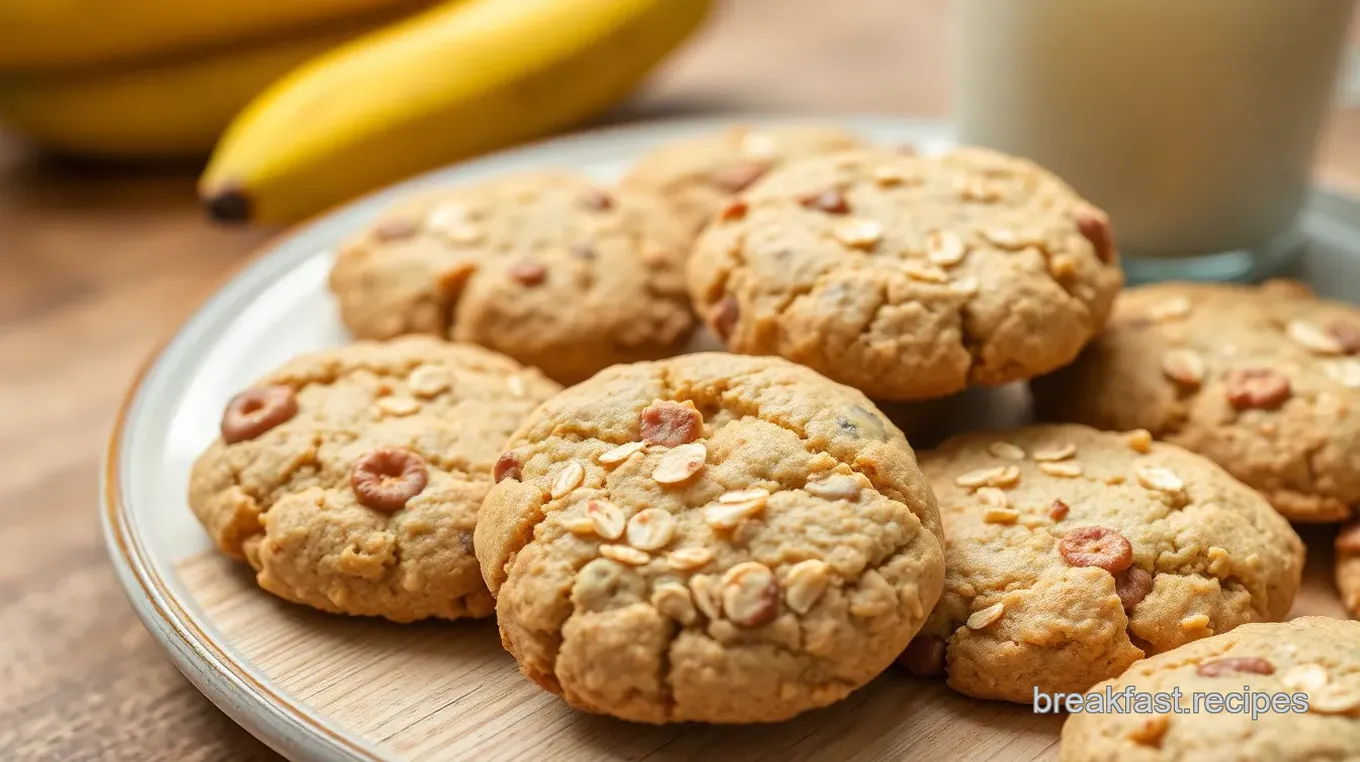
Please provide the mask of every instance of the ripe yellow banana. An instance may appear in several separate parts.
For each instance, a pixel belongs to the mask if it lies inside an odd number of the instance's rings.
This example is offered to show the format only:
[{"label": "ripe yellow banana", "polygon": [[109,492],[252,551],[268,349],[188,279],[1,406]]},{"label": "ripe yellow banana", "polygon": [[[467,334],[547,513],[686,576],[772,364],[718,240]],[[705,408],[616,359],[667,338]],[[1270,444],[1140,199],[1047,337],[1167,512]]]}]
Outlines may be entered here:
[{"label": "ripe yellow banana", "polygon": [[0,122],[49,150],[85,156],[128,158],[153,158],[208,155],[226,127],[240,110],[270,84],[309,59],[395,18],[389,14],[362,25],[351,23],[264,46],[220,53],[207,57],[88,73],[0,75]]},{"label": "ripe yellow banana", "polygon": [[696,28],[709,10],[710,0],[469,0],[437,7],[330,52],[292,72],[252,103],[226,132],[200,182],[200,193],[211,215],[224,222],[291,222],[408,175],[574,124],[623,99],[665,55]]},{"label": "ripe yellow banana", "polygon": [[408,12],[424,4],[416,0],[0,0],[0,70],[66,68],[201,49],[205,45],[241,43],[245,39],[321,21],[395,7]]}]

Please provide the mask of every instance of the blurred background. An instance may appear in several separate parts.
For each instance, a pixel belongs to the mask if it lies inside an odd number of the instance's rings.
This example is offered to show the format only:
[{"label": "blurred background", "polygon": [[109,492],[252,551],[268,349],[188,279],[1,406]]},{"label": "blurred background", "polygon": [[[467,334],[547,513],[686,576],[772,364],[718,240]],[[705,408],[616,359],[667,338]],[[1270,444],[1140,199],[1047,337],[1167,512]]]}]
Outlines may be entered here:
[{"label": "blurred background", "polygon": [[[406,61],[404,70],[370,70],[362,48],[297,82],[237,120],[228,157],[217,134],[270,81],[328,49],[432,5],[414,0],[237,0],[233,14],[240,29],[211,18],[188,21],[163,16],[129,25],[128,9],[153,3],[72,3],[62,11],[38,0],[8,0],[0,15],[0,51],[0,548],[0,633],[0,746],[9,758],[132,760],[275,759],[271,753],[224,717],[184,680],[137,622],[107,566],[94,515],[98,464],[116,405],[141,362],[225,277],[292,219],[316,213],[330,200],[279,193],[289,203],[267,204],[268,191],[245,193],[231,172],[199,179],[216,145],[214,165],[263,168],[294,141],[326,141],[323,127],[355,105],[400,110],[401,102],[382,102],[383,87],[345,88],[345,66],[378,83],[467,78],[469,67]],[[948,0],[731,0],[714,4],[703,27],[595,62],[606,69],[652,73],[636,91],[625,77],[610,91],[566,100],[556,112],[529,117],[534,135],[589,125],[712,113],[885,114],[946,118],[951,109]],[[1360,187],[1360,94],[1347,51],[1336,109],[1326,116],[1314,170],[1320,183],[1352,193]],[[379,36],[360,45],[413,50],[468,33],[451,18],[431,18],[391,34],[411,35],[411,44]],[[482,9],[507,37],[478,55],[533,55],[553,48],[551,39],[517,35],[525,20],[492,18],[500,9]],[[424,92],[434,110],[463,115],[477,83],[465,80],[463,93]],[[432,150],[383,167],[392,179],[457,158]],[[452,148],[466,155],[494,146],[482,138]],[[375,176],[342,178],[356,188],[386,179]],[[364,146],[363,137],[344,132],[340,147]],[[206,3],[177,5],[185,13],[206,14]],[[508,128],[491,138],[528,138]],[[210,213],[237,225],[211,222]]]}]

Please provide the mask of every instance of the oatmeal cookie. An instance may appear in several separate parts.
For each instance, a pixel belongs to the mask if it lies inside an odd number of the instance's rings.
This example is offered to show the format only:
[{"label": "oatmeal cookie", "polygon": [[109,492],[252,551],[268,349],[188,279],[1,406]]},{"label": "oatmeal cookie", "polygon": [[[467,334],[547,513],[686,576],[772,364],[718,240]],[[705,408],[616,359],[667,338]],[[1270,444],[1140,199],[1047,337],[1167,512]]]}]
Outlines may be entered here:
[{"label": "oatmeal cookie", "polygon": [[494,603],[481,578],[471,543],[478,509],[492,482],[492,467],[507,438],[533,408],[560,388],[539,373],[484,349],[422,337],[410,337],[383,343],[366,342],[297,357],[233,398],[226,407],[219,436],[192,467],[188,503],[221,551],[254,567],[260,587],[288,600],[337,613],[381,616],[398,621],[490,615]]},{"label": "oatmeal cookie", "polygon": [[841,699],[889,666],[923,622],[939,595],[944,568],[935,502],[904,436],[861,394],[784,360],[709,353],[612,368],[552,399],[534,413],[507,446],[477,526],[475,548],[496,603],[503,643],[528,677],[578,708],[635,721],[741,723],[778,721]]},{"label": "oatmeal cookie", "polygon": [[1109,329],[1071,366],[1033,384],[1040,414],[1047,419],[1072,421],[1108,429],[1144,428],[1155,436],[1210,458],[1243,482],[1262,492],[1281,513],[1295,522],[1343,521],[1360,499],[1360,307],[1312,298],[1307,292],[1272,283],[1264,287],[1168,283],[1130,289],[1118,301]]},{"label": "oatmeal cookie", "polygon": [[399,202],[340,252],[329,280],[345,324],[356,337],[381,339],[408,333],[437,334],[495,349],[564,383],[576,382],[611,364],[667,356],[683,344],[694,323],[685,289],[683,268],[690,236],[659,200],[640,192],[603,189],[586,178],[560,171],[546,171],[477,182]]},{"label": "oatmeal cookie", "polygon": [[[1120,677],[1097,686],[1092,692],[1181,693],[1180,707],[1167,712],[1146,705],[1131,712],[1072,713],[1063,726],[1060,758],[1064,762],[1220,762],[1224,759],[1267,762],[1305,762],[1360,759],[1360,623],[1317,617],[1307,617],[1277,624],[1250,624],[1136,663]],[[1247,689],[1271,703],[1270,709],[1253,717],[1251,704],[1243,710],[1240,695]],[[1224,704],[1212,712],[1203,701],[1212,694],[1223,696]],[[1197,711],[1194,696],[1202,701]]]},{"label": "oatmeal cookie", "polygon": [[1299,585],[1305,553],[1301,539],[1264,499],[1207,460],[1170,445],[1152,442],[1145,431],[1128,434],[1100,432],[1082,426],[1058,425],[962,435],[921,456],[920,465],[937,496],[945,531],[946,580],[941,600],[901,660],[906,669],[920,676],[948,675],[949,686],[970,696],[1030,703],[1035,691],[1079,692],[1117,675],[1136,660],[1255,621],[1278,620],[1287,614]]},{"label": "oatmeal cookie", "polygon": [[1069,362],[1103,326],[1122,277],[1107,217],[1053,176],[1030,162],[981,149],[960,149],[936,158],[867,150],[794,160],[766,176],[730,203],[696,243],[687,274],[696,309],[734,352],[782,355],[884,400],[928,399],[959,392],[969,384],[998,385],[1052,371]]}]

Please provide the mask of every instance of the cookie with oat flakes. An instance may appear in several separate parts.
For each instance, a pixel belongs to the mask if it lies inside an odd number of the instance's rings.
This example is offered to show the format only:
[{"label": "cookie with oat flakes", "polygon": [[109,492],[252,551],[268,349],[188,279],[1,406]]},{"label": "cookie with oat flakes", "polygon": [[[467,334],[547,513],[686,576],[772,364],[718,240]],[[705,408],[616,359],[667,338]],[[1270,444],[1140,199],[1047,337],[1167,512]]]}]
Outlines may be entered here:
[{"label": "cookie with oat flakes", "polygon": [[938,499],[946,538],[946,576],[943,597],[900,661],[909,671],[922,676],[948,675],[949,686],[970,696],[1030,703],[1035,689],[1046,692],[1080,692],[1123,671],[1134,661],[1253,621],[1278,620],[1288,612],[1299,585],[1304,556],[1303,542],[1263,498],[1205,459],[1171,445],[1149,442],[1146,432],[1110,433],[1071,424],[961,435],[921,455],[920,464]]},{"label": "cookie with oat flakes", "polygon": [[399,202],[339,253],[329,279],[345,325],[359,338],[381,339],[409,333],[428,333],[479,344],[538,368],[564,384],[578,381],[611,364],[667,356],[683,344],[694,323],[684,284],[684,264],[690,236],[660,200],[638,191],[606,189],[581,176],[562,171],[544,171],[475,182]]},{"label": "cookie with oat flakes", "polygon": [[503,642],[528,677],[580,709],[643,722],[771,723],[840,700],[885,669],[916,632],[939,595],[943,569],[936,504],[904,436],[862,394],[785,360],[707,353],[611,368],[555,397],[537,410],[511,440],[500,462],[500,480],[487,496],[474,538],[479,561],[494,595]]},{"label": "cookie with oat flakes", "polygon": [[859,138],[838,128],[812,124],[786,124],[765,126],[735,125],[721,131],[668,143],[642,158],[620,182],[623,186],[653,193],[669,203],[686,227],[697,234],[734,196],[783,163],[795,158],[824,154],[864,146]]},{"label": "cookie with oat flakes", "polygon": [[[1181,705],[1168,711],[1125,703],[1123,711],[1072,713],[1064,724],[1060,752],[1061,762],[1218,762],[1223,759],[1304,762],[1360,758],[1360,623],[1320,617],[1302,617],[1285,623],[1251,624],[1138,662],[1117,678],[1097,686],[1092,692],[1166,694],[1179,690]],[[1232,693],[1240,696],[1245,688],[1270,701],[1270,707],[1233,705]],[[1206,709],[1210,694],[1218,694],[1227,705]]]},{"label": "cookie with oat flakes", "polygon": [[397,621],[487,616],[495,605],[481,578],[471,543],[480,503],[492,484],[493,464],[509,435],[533,408],[560,388],[537,372],[482,348],[410,336],[384,343],[366,342],[296,357],[232,399],[223,414],[220,435],[192,466],[188,503],[219,549],[250,564],[261,587],[285,599],[335,613],[381,616]]},{"label": "cookie with oat flakes", "polygon": [[1071,421],[1108,429],[1144,428],[1155,436],[1210,458],[1242,481],[1262,492],[1284,516],[1298,522],[1343,521],[1360,501],[1360,307],[1313,298],[1305,291],[1274,283],[1262,287],[1177,283],[1167,283],[1130,289],[1118,301],[1109,329],[1071,366],[1033,383],[1040,414],[1047,419]]},{"label": "cookie with oat flakes", "polygon": [[688,267],[689,286],[697,310],[734,352],[782,355],[884,400],[928,399],[958,392],[970,384],[998,385],[1052,371],[1069,362],[1102,327],[1122,280],[1108,219],[1058,179],[1030,162],[981,149],[960,149],[938,157],[916,157],[872,149],[794,160],[763,178],[728,205],[697,242]]}]

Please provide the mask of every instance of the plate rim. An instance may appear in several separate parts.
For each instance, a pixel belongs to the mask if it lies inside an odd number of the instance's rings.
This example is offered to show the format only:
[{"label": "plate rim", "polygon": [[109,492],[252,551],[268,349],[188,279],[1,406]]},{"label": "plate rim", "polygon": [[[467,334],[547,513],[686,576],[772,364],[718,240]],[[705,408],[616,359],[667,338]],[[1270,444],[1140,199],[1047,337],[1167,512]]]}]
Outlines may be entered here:
[{"label": "plate rim", "polygon": [[249,276],[290,261],[285,250],[288,244],[313,233],[323,222],[429,184],[441,175],[530,150],[595,142],[613,134],[645,132],[664,128],[693,133],[734,124],[820,123],[840,125],[860,132],[878,127],[906,133],[949,134],[945,120],[884,114],[710,114],[677,118],[660,117],[589,128],[529,142],[420,173],[311,216],[268,237],[214,280],[211,291],[149,351],[122,393],[100,466],[100,520],[105,547],[123,592],[145,628],[178,669],[200,693],[252,735],[286,758],[381,762],[390,758],[377,748],[333,726],[302,703],[270,685],[247,661],[235,657],[203,629],[148,560],[149,551],[131,525],[120,468],[129,424],[138,408],[148,379],[163,366],[167,356],[213,308]]}]

